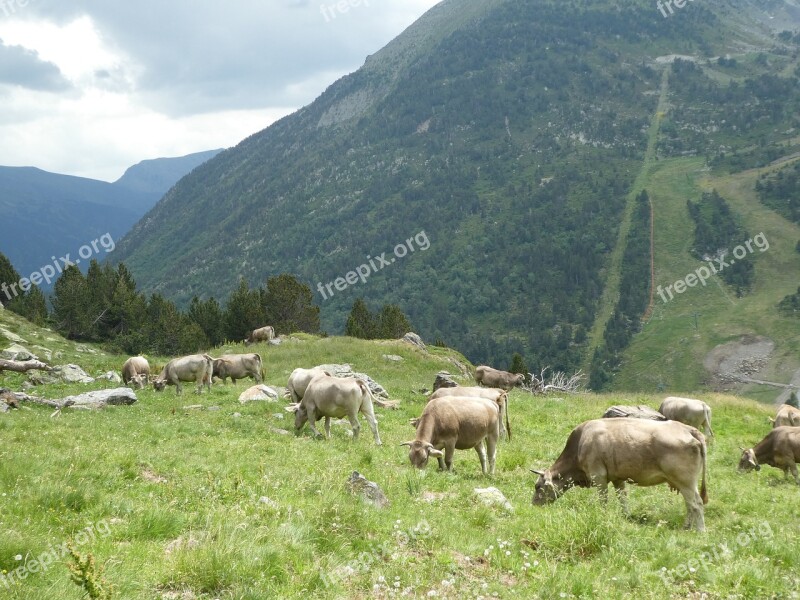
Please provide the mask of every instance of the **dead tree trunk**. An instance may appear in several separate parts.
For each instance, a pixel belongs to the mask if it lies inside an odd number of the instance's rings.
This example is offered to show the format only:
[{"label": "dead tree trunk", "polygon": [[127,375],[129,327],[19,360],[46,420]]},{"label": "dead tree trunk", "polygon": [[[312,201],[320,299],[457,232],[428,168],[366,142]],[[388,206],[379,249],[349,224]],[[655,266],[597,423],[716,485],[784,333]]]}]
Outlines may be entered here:
[{"label": "dead tree trunk", "polygon": [[5,371],[9,371],[22,373],[34,370],[41,370],[50,371],[53,369],[48,365],[39,361],[31,360],[23,362],[19,362],[0,359],[0,372]]}]

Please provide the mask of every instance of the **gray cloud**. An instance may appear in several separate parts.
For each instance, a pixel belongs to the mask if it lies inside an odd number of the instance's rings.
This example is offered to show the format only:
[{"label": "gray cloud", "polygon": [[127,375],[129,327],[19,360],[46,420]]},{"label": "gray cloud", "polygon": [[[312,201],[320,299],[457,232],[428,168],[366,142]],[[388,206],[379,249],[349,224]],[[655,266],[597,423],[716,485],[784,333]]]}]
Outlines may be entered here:
[{"label": "gray cloud", "polygon": [[64,77],[60,70],[55,64],[41,60],[38,53],[22,47],[5,45],[0,39],[0,83],[40,91],[59,92],[71,89],[71,85]]}]

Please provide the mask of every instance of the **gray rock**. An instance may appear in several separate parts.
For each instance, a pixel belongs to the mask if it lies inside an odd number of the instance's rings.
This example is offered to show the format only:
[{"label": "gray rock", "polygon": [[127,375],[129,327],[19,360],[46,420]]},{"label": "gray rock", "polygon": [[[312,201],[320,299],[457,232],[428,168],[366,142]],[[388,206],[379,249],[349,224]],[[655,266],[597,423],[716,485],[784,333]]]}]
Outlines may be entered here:
[{"label": "gray rock", "polygon": [[10,412],[10,407],[4,402],[0,401],[0,414]]},{"label": "gray rock", "polygon": [[395,362],[401,362],[404,360],[403,357],[396,355],[389,355],[383,354],[385,355],[382,355],[384,359]]},{"label": "gray rock", "polygon": [[389,394],[384,387],[375,381],[367,374],[354,372],[350,364],[324,364],[317,367],[330,372],[333,376],[345,378],[355,378],[363,380],[368,386],[373,395],[382,398],[388,398]]},{"label": "gray rock", "polygon": [[283,343],[281,338],[275,338],[271,340],[269,340],[268,345],[273,346],[279,346]]},{"label": "gray rock", "polygon": [[29,375],[29,381],[35,385],[45,385],[59,383],[81,383],[86,384],[96,381],[86,373],[78,365],[69,364],[54,367],[52,371],[48,373],[36,373]]},{"label": "gray rock", "polygon": [[276,413],[272,414],[272,417],[278,420],[282,420],[285,418],[284,414],[280,413]]},{"label": "gray rock", "polygon": [[211,406],[207,408],[207,410],[213,412],[217,412],[221,410],[221,407],[217,406]]},{"label": "gray rock", "polygon": [[348,479],[346,484],[347,488],[351,493],[361,495],[363,499],[379,508],[383,508],[389,505],[389,501],[382,489],[375,483],[366,479],[366,478],[355,470]]},{"label": "gray rock", "polygon": [[501,491],[493,486],[488,488],[475,488],[474,493],[478,498],[481,501],[488,506],[498,506],[510,512],[514,511],[513,507]]},{"label": "gray rock", "polygon": [[263,496],[259,498],[259,504],[265,505],[266,506],[270,508],[277,509],[279,508],[279,504],[276,502],[265,496]]},{"label": "gray rock", "polygon": [[42,346],[33,346],[33,348],[41,352],[44,358],[45,362],[51,362],[53,358],[53,352],[49,349]]},{"label": "gray rock", "polygon": [[122,379],[120,375],[113,371],[109,371],[97,377],[97,380],[101,380],[108,381],[113,383],[118,384],[122,383]]},{"label": "gray rock", "polygon": [[273,427],[270,427],[269,430],[271,432],[279,435],[288,436],[292,435],[290,432],[284,429],[277,428]]},{"label": "gray rock", "polygon": [[133,390],[129,388],[114,388],[116,389],[100,390],[89,392],[75,396],[70,396],[65,398],[60,401],[64,407],[97,409],[110,405],[115,406],[123,406],[131,405],[137,402],[137,397]]},{"label": "gray rock", "polygon": [[423,341],[421,337],[417,334],[412,332],[409,332],[404,335],[402,339],[404,341],[418,347],[423,350],[426,350],[426,346]]},{"label": "gray rock", "polygon": [[274,402],[278,401],[280,395],[278,391],[268,386],[261,384],[259,384],[244,391],[239,397],[239,402],[243,404],[255,401],[261,401]]},{"label": "gray rock", "polygon": [[667,421],[666,417],[657,411],[647,406],[635,406],[615,405],[606,410],[601,418],[623,418],[627,417],[659,421]]},{"label": "gray rock", "polygon": [[6,338],[10,342],[20,344],[24,344],[29,342],[16,334],[3,327],[0,327],[0,335]]},{"label": "gray rock", "polygon": [[237,412],[232,415],[233,418],[238,419],[242,417],[242,414]]},{"label": "gray rock", "polygon": [[23,362],[31,360],[38,360],[38,357],[26,348],[17,344],[13,344],[1,352],[0,353],[0,357],[12,361],[16,361]]},{"label": "gray rock", "polygon": [[452,376],[449,372],[445,371],[440,371],[436,376],[435,381],[433,385],[433,390],[434,392],[441,388],[448,388],[457,387],[458,383],[453,380]]}]

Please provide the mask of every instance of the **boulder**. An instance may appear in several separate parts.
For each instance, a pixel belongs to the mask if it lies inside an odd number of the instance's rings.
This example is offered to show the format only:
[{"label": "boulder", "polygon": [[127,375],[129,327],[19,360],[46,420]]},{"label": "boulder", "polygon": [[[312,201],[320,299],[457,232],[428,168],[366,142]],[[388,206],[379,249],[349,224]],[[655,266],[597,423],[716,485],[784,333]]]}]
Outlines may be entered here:
[{"label": "boulder", "polygon": [[445,371],[440,371],[436,376],[435,381],[433,385],[433,390],[434,392],[441,388],[448,388],[457,387],[458,383],[453,380],[452,376],[449,372]]},{"label": "boulder", "polygon": [[473,490],[478,499],[488,506],[498,506],[510,512],[513,512],[513,507],[501,491],[494,487],[484,488],[486,489],[477,488]]},{"label": "boulder", "polygon": [[404,341],[418,347],[423,350],[426,350],[426,346],[423,341],[421,337],[417,334],[412,332],[408,332],[403,336],[402,341]]},{"label": "boulder", "polygon": [[45,373],[30,374],[29,379],[34,385],[45,385],[59,383],[81,383],[86,384],[96,381],[86,373],[77,365],[70,364],[53,367],[52,371]]},{"label": "boulder", "polygon": [[269,340],[268,345],[273,346],[279,346],[283,343],[281,338],[275,338],[271,340]]},{"label": "boulder", "polygon": [[31,360],[38,360],[38,357],[26,348],[15,343],[10,346],[1,352],[0,353],[0,357],[15,362],[23,362]]},{"label": "boulder", "polygon": [[383,386],[376,382],[367,374],[354,372],[350,364],[325,364],[317,367],[330,372],[333,376],[345,378],[355,378],[360,379],[367,383],[370,390],[375,397],[386,398],[390,396]]},{"label": "boulder", "polygon": [[23,344],[28,343],[27,341],[16,334],[3,327],[0,327],[0,336],[4,337],[10,342],[19,344]]},{"label": "boulder", "polygon": [[244,391],[239,397],[239,402],[243,404],[255,401],[261,401],[274,402],[278,401],[280,395],[276,390],[268,386],[261,384],[259,384]]},{"label": "boulder", "polygon": [[97,377],[97,380],[109,381],[115,384],[118,384],[122,383],[122,379],[120,375],[114,371],[109,371]]},{"label": "boulder", "polygon": [[647,406],[635,406],[615,405],[606,410],[601,418],[623,418],[627,417],[651,420],[660,421],[667,421],[666,417],[659,412]]},{"label": "boulder", "polygon": [[64,407],[96,409],[102,408],[108,405],[116,406],[131,405],[137,402],[137,397],[133,390],[129,388],[114,388],[116,389],[100,390],[94,391],[79,395],[67,397],[58,402]]},{"label": "boulder", "polygon": [[401,362],[404,360],[403,357],[396,355],[389,355],[384,354],[382,357],[387,360],[394,362]]},{"label": "boulder", "polygon": [[366,479],[366,478],[356,471],[354,471],[347,481],[346,486],[351,493],[361,495],[363,499],[379,508],[383,508],[389,505],[389,500],[379,486],[375,483]]}]

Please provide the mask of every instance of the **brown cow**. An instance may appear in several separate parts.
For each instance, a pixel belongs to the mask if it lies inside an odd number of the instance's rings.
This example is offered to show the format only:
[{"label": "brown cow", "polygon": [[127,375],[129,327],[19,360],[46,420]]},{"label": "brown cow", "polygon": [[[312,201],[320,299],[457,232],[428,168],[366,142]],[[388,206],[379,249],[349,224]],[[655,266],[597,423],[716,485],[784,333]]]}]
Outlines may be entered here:
[{"label": "brown cow", "polygon": [[299,403],[302,399],[305,393],[307,387],[311,380],[320,375],[331,376],[331,373],[319,367],[315,367],[311,369],[298,368],[294,369],[289,378],[287,384],[288,393],[291,398],[293,403]]},{"label": "brown cow", "polygon": [[192,355],[171,360],[164,368],[153,383],[155,391],[161,391],[168,385],[176,385],[176,395],[182,394],[181,382],[195,381],[197,385],[197,393],[201,393],[204,384],[210,392],[213,369],[213,359],[204,353],[203,355]]},{"label": "brown cow", "polygon": [[245,345],[249,346],[254,343],[263,342],[268,342],[275,338],[275,330],[271,325],[252,330],[245,341]]},{"label": "brown cow", "polygon": [[477,397],[462,397],[444,396],[430,401],[425,407],[416,427],[416,438],[412,441],[403,443],[402,446],[409,446],[409,460],[414,467],[424,470],[430,456],[436,456],[441,470],[451,470],[454,450],[474,448],[478,454],[481,463],[482,473],[487,474],[487,452],[488,454],[488,474],[494,474],[496,458],[496,446],[499,435],[500,423],[500,410],[498,404],[493,400]]},{"label": "brown cow", "polygon": [[360,379],[325,376],[317,376],[308,385],[300,403],[287,407],[288,411],[295,412],[295,428],[298,434],[307,421],[315,437],[320,435],[316,428],[316,422],[321,418],[326,418],[324,422],[326,437],[330,439],[330,418],[348,418],[352,426],[354,440],[358,438],[361,426],[358,417],[359,412],[364,415],[372,431],[376,445],[381,446],[381,442],[374,413],[373,396],[367,384]]},{"label": "brown cow", "polygon": [[[561,454],[551,468],[544,471],[532,471],[539,476],[535,486],[534,505],[541,505],[554,502],[564,491],[574,486],[584,487],[597,486],[603,499],[607,499],[607,486],[610,481],[617,491],[623,508],[628,513],[625,483],[630,482],[645,486],[667,483],[683,495],[687,511],[685,528],[695,527],[699,531],[705,530],[703,504],[707,503],[706,478],[706,438],[696,429],[675,421],[655,421],[629,418],[591,420],[583,423],[572,431]],[[702,473],[702,484],[698,494],[697,482]]]},{"label": "brown cow", "polygon": [[780,426],[771,430],[764,439],[751,449],[742,448],[743,452],[738,468],[741,471],[760,470],[761,464],[766,464],[783,470],[787,479],[790,471],[796,482],[800,485],[796,463],[800,461],[800,428],[788,426]]},{"label": "brown cow", "polygon": [[[500,408],[501,413],[500,428],[500,434],[501,438],[507,436],[511,441],[511,430],[508,415],[508,393],[502,389],[496,388],[470,387],[464,386],[458,386],[447,388],[440,388],[430,395],[428,402],[436,398],[449,396],[468,397],[480,397],[489,399],[496,402]],[[411,422],[416,427],[416,419]],[[505,418],[505,424],[503,421],[503,415]]]},{"label": "brown cow", "polygon": [[263,365],[262,360],[259,354],[254,353],[250,354],[243,354],[225,355],[213,360],[213,376],[222,379],[224,385],[227,383],[227,378],[230,377],[234,385],[238,379],[243,379],[249,377],[253,378],[259,384],[263,382]]},{"label": "brown cow", "polygon": [[706,436],[713,436],[713,431],[711,428],[711,409],[708,404],[700,400],[680,397],[666,397],[659,408],[659,412],[668,419],[680,422],[698,429],[703,429]]},{"label": "brown cow", "polygon": [[150,367],[148,361],[142,356],[128,358],[123,365],[122,370],[122,380],[126,386],[132,381],[138,389],[143,389],[147,383],[150,372]]},{"label": "brown cow", "polygon": [[789,426],[796,427],[800,426],[800,410],[788,404],[783,404],[778,411],[775,419],[769,419],[774,428],[782,426]]},{"label": "brown cow", "polygon": [[510,390],[514,387],[524,384],[524,375],[520,374],[516,374],[498,370],[488,366],[483,365],[476,368],[475,379],[478,384],[489,387],[500,388],[506,391]]}]

